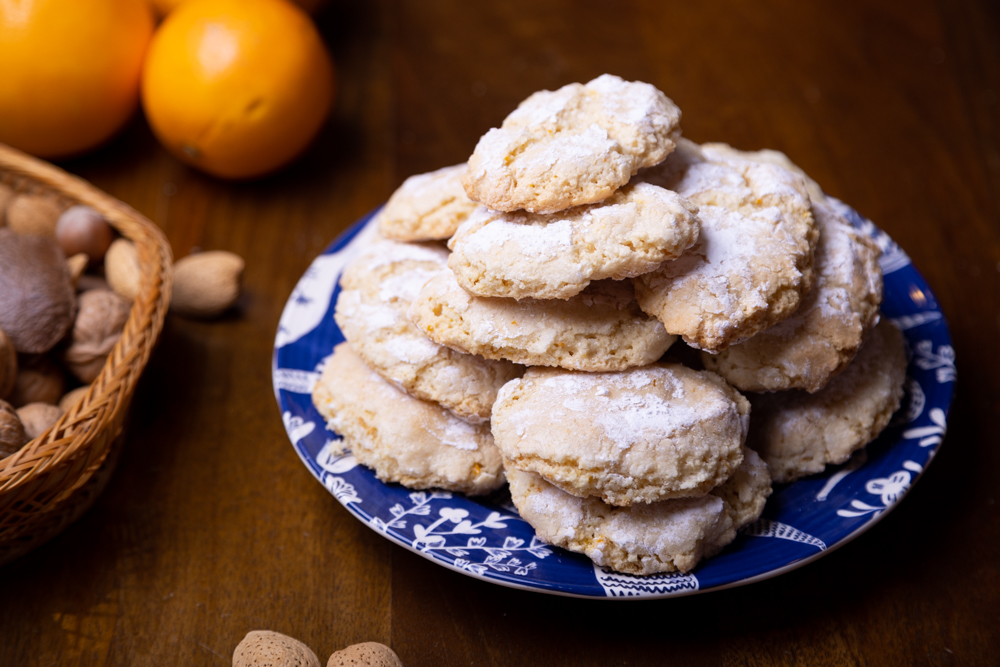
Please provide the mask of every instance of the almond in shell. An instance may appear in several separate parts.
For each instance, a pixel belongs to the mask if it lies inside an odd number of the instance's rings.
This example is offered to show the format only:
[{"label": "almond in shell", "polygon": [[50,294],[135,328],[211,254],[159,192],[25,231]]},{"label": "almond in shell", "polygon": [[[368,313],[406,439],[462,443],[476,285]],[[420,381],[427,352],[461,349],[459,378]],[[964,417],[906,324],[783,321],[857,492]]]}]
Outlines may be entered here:
[{"label": "almond in shell", "polygon": [[174,280],[171,309],[179,314],[195,317],[208,318],[220,315],[234,304],[239,296],[241,288],[241,280],[245,263],[238,255],[225,251],[207,251],[188,256],[176,262],[174,268]]}]

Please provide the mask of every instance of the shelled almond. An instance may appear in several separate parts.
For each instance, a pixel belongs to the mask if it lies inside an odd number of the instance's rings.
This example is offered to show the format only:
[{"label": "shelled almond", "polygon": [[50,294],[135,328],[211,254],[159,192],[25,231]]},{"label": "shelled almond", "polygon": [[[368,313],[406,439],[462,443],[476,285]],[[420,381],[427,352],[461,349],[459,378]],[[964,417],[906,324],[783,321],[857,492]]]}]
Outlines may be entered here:
[{"label": "shelled almond", "polygon": [[138,295],[141,285],[141,270],[137,253],[132,243],[125,239],[118,239],[110,244],[105,256],[105,277],[111,288],[122,297],[130,301]]},{"label": "shelled almond", "polygon": [[231,307],[240,295],[240,283],[245,264],[241,257],[227,251],[208,251],[187,256],[175,263],[173,293],[171,307],[174,312],[185,315],[202,318],[210,318],[221,314]]}]

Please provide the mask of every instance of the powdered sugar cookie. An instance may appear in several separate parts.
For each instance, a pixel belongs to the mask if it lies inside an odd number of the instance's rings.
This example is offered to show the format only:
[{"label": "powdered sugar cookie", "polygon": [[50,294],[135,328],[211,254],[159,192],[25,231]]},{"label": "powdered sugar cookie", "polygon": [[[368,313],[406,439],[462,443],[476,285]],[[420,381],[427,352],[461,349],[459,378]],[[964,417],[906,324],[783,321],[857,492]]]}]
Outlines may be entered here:
[{"label": "powdered sugar cookie", "polygon": [[462,185],[462,178],[468,166],[464,163],[430,172],[409,177],[393,194],[378,216],[379,230],[384,237],[401,241],[423,241],[448,239],[478,205],[468,198]]},{"label": "powdered sugar cookie", "polygon": [[751,404],[718,375],[675,364],[660,364],[614,373],[585,373],[543,368],[529,368],[523,378],[511,381],[500,390],[490,421],[496,445],[510,466],[541,475],[546,481],[577,497],[595,496],[610,504],[622,506],[704,495],[727,480],[742,461]]},{"label": "powdered sugar cookie", "polygon": [[469,170],[463,182],[469,197],[495,210],[510,211],[521,209],[536,213],[550,213],[574,206],[600,201],[628,182],[638,169],[658,164],[672,150],[679,135],[680,110],[665,95],[650,84],[624,81],[618,77],[606,74],[584,85],[577,83],[565,86],[556,91],[540,91],[527,98],[505,120],[500,128],[493,128],[481,138],[469,160]]},{"label": "powdered sugar cookie", "polygon": [[436,274],[447,270],[445,266],[446,250],[433,244],[421,245],[384,241],[373,245],[348,266],[341,280],[342,290],[336,303],[335,320],[352,347],[371,367],[385,378],[416,397],[437,402],[470,422],[479,423],[488,420],[496,393],[503,384],[523,373],[523,368],[512,363],[459,352],[431,341],[407,318],[407,311],[423,284]]},{"label": "powdered sugar cookie", "polygon": [[433,403],[414,398],[401,391],[369,369],[346,342],[334,349],[313,392],[313,402],[320,414],[328,420],[328,427],[343,436],[345,444],[360,463],[373,469],[381,481],[401,483],[411,489],[441,488],[473,495],[488,493],[502,486],[504,479],[500,454],[495,446],[487,424],[471,425]]},{"label": "powdered sugar cookie", "polygon": [[775,165],[744,160],[720,151],[703,150],[691,142],[680,140],[678,148],[663,164],[639,175],[644,179],[674,190],[698,205],[702,233],[697,243],[678,259],[634,280],[638,299],[643,310],[661,319],[668,332],[680,335],[692,346],[715,353],[746,339],[793,314],[813,282],[813,251],[818,237],[803,179]]},{"label": "powdered sugar cookie", "polygon": [[579,293],[593,280],[630,278],[652,271],[665,261],[677,258],[698,239],[699,229],[697,208],[672,191],[642,182],[625,186],[600,203],[576,207],[553,214],[535,214],[522,211],[505,213],[479,207],[459,229],[448,245],[453,251],[448,263],[465,289],[480,296],[547,299],[567,299]]},{"label": "powdered sugar cookie", "polygon": [[676,338],[666,333],[661,323],[642,312],[635,301],[632,287],[628,282],[602,281],[593,283],[580,294],[568,300],[542,301],[531,299],[517,300],[474,296],[461,288],[451,271],[434,276],[425,284],[409,311],[410,318],[430,339],[454,349],[492,359],[504,359],[531,366],[558,366],[572,370],[606,371],[646,365],[657,361]]},{"label": "powdered sugar cookie", "polygon": [[754,452],[745,449],[743,462],[728,481],[702,497],[667,500],[650,504],[636,504],[626,508],[608,505],[595,498],[581,498],[569,494],[548,483],[540,475],[520,471],[505,462],[512,499],[521,516],[533,526],[538,537],[554,545],[585,554],[597,564],[625,573],[643,575],[659,572],[690,571],[701,559],[714,555],[735,538],[738,529],[759,517],[771,492],[771,481],[766,466]]},{"label": "powdered sugar cookie", "polygon": [[813,394],[795,390],[770,394],[750,394],[753,417],[747,443],[768,463],[775,481],[788,482],[823,470],[827,463],[843,463],[855,451],[875,439],[888,424],[891,416],[900,405],[907,365],[902,334],[889,320],[883,320],[871,331],[853,362],[820,391]]},{"label": "powdered sugar cookie", "polygon": [[796,164],[783,152],[772,149],[764,149],[753,151],[743,151],[721,142],[709,142],[700,145],[703,149],[711,151],[716,154],[728,154],[732,156],[757,162],[773,164],[783,168],[802,177],[811,201],[816,202],[825,202],[826,196],[821,187],[800,167]]},{"label": "powdered sugar cookie", "polygon": [[816,392],[850,363],[868,332],[878,322],[883,290],[882,276],[878,261],[879,250],[873,242],[855,232],[851,224],[825,203],[813,202],[813,209],[820,231],[820,239],[815,253],[816,283],[796,312],[792,316],[746,341],[730,347],[716,355],[701,353],[706,368],[716,371],[741,390],[758,392],[797,389]]}]

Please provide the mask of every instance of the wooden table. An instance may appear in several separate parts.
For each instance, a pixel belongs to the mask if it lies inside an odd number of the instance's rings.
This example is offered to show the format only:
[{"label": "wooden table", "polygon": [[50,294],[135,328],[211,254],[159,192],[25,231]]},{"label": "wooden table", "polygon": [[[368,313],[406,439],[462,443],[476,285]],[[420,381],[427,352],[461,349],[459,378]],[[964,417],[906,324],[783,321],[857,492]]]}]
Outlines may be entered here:
[{"label": "wooden table", "polygon": [[[92,510],[54,541],[0,571],[0,665],[227,665],[235,646],[249,629],[272,629],[304,640],[323,658],[350,643],[372,640],[391,645],[407,665],[793,665],[1000,665],[1000,354],[1000,10],[987,0],[823,2],[587,2],[521,0],[492,3],[412,1],[331,4],[319,20],[339,66],[336,112],[306,157],[285,172],[251,184],[222,183],[183,167],[158,146],[141,117],[102,151],[62,165],[145,213],[165,230],[179,258],[195,248],[231,250],[247,258],[246,290],[235,313],[212,324],[171,317],[133,406],[126,449],[107,491]],[[898,241],[931,283],[948,318],[958,355],[959,381],[948,437],[936,461],[902,505],[871,532],[811,565],[769,581],[706,595],[651,602],[596,602],[519,592],[458,575],[391,544],[351,517],[300,463],[286,437],[270,386],[270,357],[278,316],[293,286],[313,257],[347,225],[385,200],[405,176],[464,161],[480,136],[535,90],[586,80],[606,71],[656,84],[683,108],[685,135],[697,141],[723,140],[743,148],[771,147],[784,151],[829,191],[873,219]]]}]

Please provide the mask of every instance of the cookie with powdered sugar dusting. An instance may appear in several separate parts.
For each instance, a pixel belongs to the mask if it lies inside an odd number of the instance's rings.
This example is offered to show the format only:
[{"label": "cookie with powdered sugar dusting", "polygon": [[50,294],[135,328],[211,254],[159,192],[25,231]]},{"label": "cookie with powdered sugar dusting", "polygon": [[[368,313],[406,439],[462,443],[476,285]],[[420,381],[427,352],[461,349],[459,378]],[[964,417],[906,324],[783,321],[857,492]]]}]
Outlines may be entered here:
[{"label": "cookie with powdered sugar dusting", "polygon": [[522,211],[506,213],[479,207],[458,230],[449,243],[452,250],[449,265],[465,289],[480,296],[546,299],[567,299],[579,293],[593,280],[630,278],[655,270],[662,262],[676,258],[697,241],[699,230],[697,207],[671,191],[646,183],[628,184],[600,203],[576,207],[552,214],[535,214]]},{"label": "cookie with powdered sugar dusting", "polygon": [[652,85],[640,82],[627,82],[618,77],[606,74],[585,84],[571,84],[554,91],[540,91],[527,98],[504,121],[501,127],[491,129],[481,138],[469,160],[469,170],[463,181],[469,197],[495,210],[510,211],[522,209],[536,213],[550,213],[571,207],[600,201],[628,182],[638,169],[658,164],[672,150],[679,135],[680,111],[672,101]]},{"label": "cookie with powdered sugar dusting", "polygon": [[729,154],[735,157],[763,163],[770,163],[781,167],[802,177],[811,201],[816,202],[825,202],[826,196],[821,187],[800,167],[796,164],[783,152],[772,149],[764,149],[753,151],[745,151],[734,148],[728,144],[720,142],[709,142],[700,145],[704,149],[709,150],[716,154]]},{"label": "cookie with powdered sugar dusting", "polygon": [[451,270],[435,276],[424,285],[409,311],[410,318],[426,336],[438,343],[469,354],[477,354],[489,359],[504,359],[531,366],[557,366],[571,370],[608,371],[646,365],[658,360],[676,338],[666,333],[660,322],[642,312],[635,300],[632,286],[626,281],[601,281],[593,283],[572,299],[547,301],[530,299],[517,300],[474,296],[461,288]]},{"label": "cookie with powdered sugar dusting", "polygon": [[751,404],[718,375],[675,364],[660,364],[614,373],[584,373],[545,368],[530,368],[522,378],[503,386],[493,407],[491,423],[495,442],[510,467],[541,475],[546,481],[577,497],[599,497],[606,503],[622,506],[704,495],[727,480],[742,462]]},{"label": "cookie with powdered sugar dusting", "polygon": [[669,333],[681,335],[690,345],[714,353],[748,338],[792,315],[813,283],[813,253],[818,237],[805,184],[801,177],[778,166],[735,157],[727,151],[705,149],[681,139],[676,150],[659,166],[641,173],[640,178],[675,191],[697,205],[702,232],[697,243],[676,260],[664,263],[659,269],[635,279],[637,298],[644,311],[661,319]]},{"label": "cookie with powdered sugar dusting", "polygon": [[488,424],[472,425],[436,404],[414,398],[401,391],[372,371],[346,342],[334,348],[313,391],[313,403],[328,423],[328,427],[343,436],[344,444],[361,464],[373,469],[380,481],[397,482],[414,489],[439,488],[475,495],[488,493],[502,486],[505,480],[501,456],[493,443]]},{"label": "cookie with powdered sugar dusting", "polygon": [[439,403],[467,421],[479,424],[489,419],[491,407],[497,392],[502,385],[523,373],[523,368],[507,361],[487,359],[439,345],[425,336],[407,317],[409,307],[425,282],[446,269],[447,251],[433,243],[420,245],[383,241],[374,244],[348,266],[341,279],[342,290],[336,303],[335,320],[352,348],[379,374],[414,396]]},{"label": "cookie with powdered sugar dusting", "polygon": [[468,198],[462,185],[462,179],[468,168],[464,163],[409,177],[393,194],[377,218],[380,233],[387,238],[402,241],[420,241],[443,240],[450,238],[478,204]]},{"label": "cookie with powdered sugar dusting", "polygon": [[787,482],[822,471],[826,465],[843,463],[856,451],[876,438],[888,424],[901,402],[907,363],[903,335],[890,320],[882,320],[869,334],[860,351],[848,367],[818,392],[811,394],[798,390],[765,394],[749,394],[753,416],[747,442],[769,464],[774,481]]},{"label": "cookie with powdered sugar dusting", "polygon": [[505,461],[512,500],[522,518],[534,527],[537,536],[549,543],[586,555],[599,565],[629,574],[644,575],[658,572],[689,571],[701,560],[717,553],[734,539],[738,530],[758,518],[771,491],[771,482],[767,467],[754,452],[745,449],[742,463],[729,480],[706,495],[696,498],[673,499],[649,504],[636,504],[626,508],[606,504],[596,498],[582,498],[569,494],[550,484],[539,475],[518,470]]},{"label": "cookie with powdered sugar dusting", "polygon": [[883,291],[882,276],[878,261],[879,250],[872,241],[856,232],[849,222],[826,203],[814,201],[812,209],[820,230],[820,238],[815,254],[815,285],[792,316],[748,340],[714,355],[702,352],[705,368],[716,371],[741,390],[757,392],[802,389],[812,393],[821,389],[851,362],[869,331],[878,323]]}]

